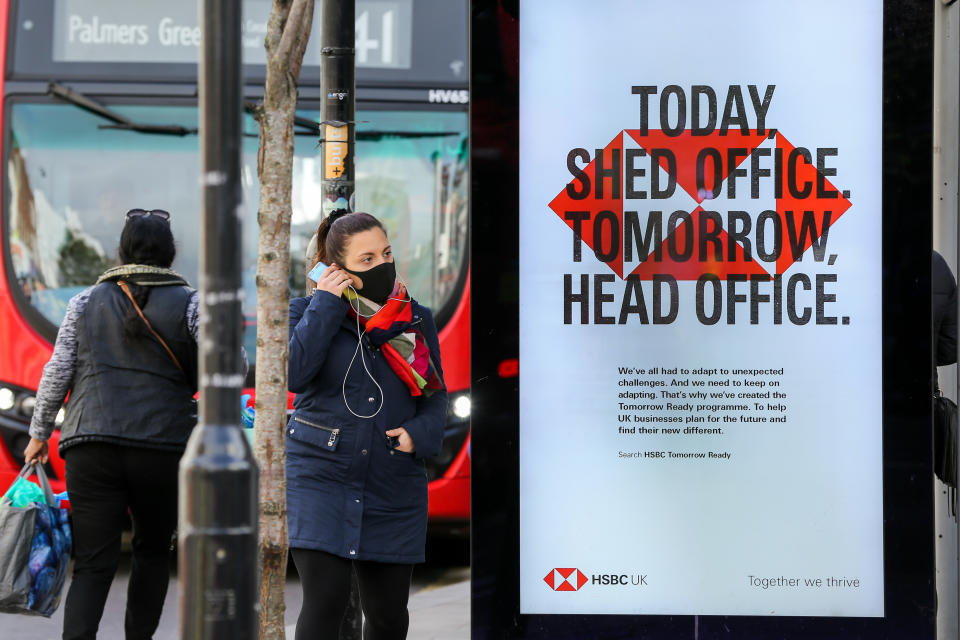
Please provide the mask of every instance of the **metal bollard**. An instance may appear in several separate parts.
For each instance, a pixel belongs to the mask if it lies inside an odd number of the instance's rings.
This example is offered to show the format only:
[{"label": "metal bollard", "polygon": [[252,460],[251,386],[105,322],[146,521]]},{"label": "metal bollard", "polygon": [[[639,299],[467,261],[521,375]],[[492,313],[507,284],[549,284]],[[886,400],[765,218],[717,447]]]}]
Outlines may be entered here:
[{"label": "metal bollard", "polygon": [[198,427],[193,433],[181,463],[180,478],[179,566],[182,585],[180,596],[180,639],[239,640],[257,638],[258,622],[257,512],[258,472],[248,443],[240,428],[232,425],[207,425]]}]

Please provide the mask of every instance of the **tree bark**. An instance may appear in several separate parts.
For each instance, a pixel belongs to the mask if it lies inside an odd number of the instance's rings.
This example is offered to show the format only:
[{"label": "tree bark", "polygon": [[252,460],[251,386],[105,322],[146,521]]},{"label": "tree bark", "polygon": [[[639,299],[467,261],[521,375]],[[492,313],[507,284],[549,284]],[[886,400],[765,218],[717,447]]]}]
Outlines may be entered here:
[{"label": "tree bark", "polygon": [[284,640],[284,593],[288,548],[284,430],[286,422],[287,388],[291,196],[294,147],[294,121],[297,99],[297,86],[304,53],[310,35],[314,10],[314,0],[274,0],[265,39],[267,58],[264,102],[257,113],[260,129],[258,172],[260,183],[258,262],[256,279],[257,291],[256,407],[254,452],[260,468],[260,558],[262,578],[260,596],[260,639]]}]

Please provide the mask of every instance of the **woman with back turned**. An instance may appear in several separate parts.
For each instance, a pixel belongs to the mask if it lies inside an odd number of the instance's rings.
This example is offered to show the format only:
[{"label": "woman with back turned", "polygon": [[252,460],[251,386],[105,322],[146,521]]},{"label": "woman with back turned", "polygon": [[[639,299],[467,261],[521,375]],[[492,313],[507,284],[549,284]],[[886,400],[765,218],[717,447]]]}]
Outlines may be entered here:
[{"label": "woman with back turned", "polygon": [[105,272],[94,285],[71,298],[50,361],[45,365],[30,429],[31,440],[24,454],[29,462],[47,462],[48,439],[65,396],[70,392],[58,449],[66,464],[66,482],[71,502],[75,563],[65,605],[63,639],[95,639],[107,596],[120,557],[121,535],[129,512],[133,522],[132,557],[125,618],[126,640],[150,639],[158,625],[168,585],[171,541],[177,524],[177,465],[196,420],[195,402],[197,361],[197,292],[171,268],[176,252],[167,211],[134,209],[127,213],[118,251],[121,265]]},{"label": "woman with back turned", "polygon": [[442,377],[437,331],[430,311],[413,300],[397,273],[392,251],[382,224],[370,214],[334,212],[318,227],[316,262],[327,263],[311,295],[291,301],[290,326],[289,387],[296,394],[293,414],[287,426],[287,498],[291,550],[303,587],[303,604],[296,628],[296,640],[336,640],[349,595],[352,568],[356,570],[365,622],[364,640],[403,640],[408,628],[407,602],[413,564],[424,560],[427,519],[427,481],[423,459],[439,453],[447,409],[447,396]]}]

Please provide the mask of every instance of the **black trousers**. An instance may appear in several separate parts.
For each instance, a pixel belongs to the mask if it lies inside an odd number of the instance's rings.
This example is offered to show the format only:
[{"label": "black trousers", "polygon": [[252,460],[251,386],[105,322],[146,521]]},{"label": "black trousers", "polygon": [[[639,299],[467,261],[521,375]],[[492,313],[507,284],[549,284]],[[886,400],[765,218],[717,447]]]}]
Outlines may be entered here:
[{"label": "black trousers", "polygon": [[102,443],[83,443],[66,450],[66,481],[72,512],[74,555],[73,578],[65,601],[63,640],[95,639],[111,583],[119,562],[122,532],[129,510],[133,523],[132,559],[125,618],[126,640],[149,640],[157,628],[167,590],[170,572],[170,548],[177,521],[177,487],[180,453]]},{"label": "black trousers", "polygon": [[365,619],[363,627],[363,640],[405,640],[409,622],[407,607],[413,565],[350,560],[321,551],[293,548],[291,552],[300,578],[303,592],[303,602],[296,627],[295,640],[337,640],[349,597],[352,567],[356,569],[362,609]]}]

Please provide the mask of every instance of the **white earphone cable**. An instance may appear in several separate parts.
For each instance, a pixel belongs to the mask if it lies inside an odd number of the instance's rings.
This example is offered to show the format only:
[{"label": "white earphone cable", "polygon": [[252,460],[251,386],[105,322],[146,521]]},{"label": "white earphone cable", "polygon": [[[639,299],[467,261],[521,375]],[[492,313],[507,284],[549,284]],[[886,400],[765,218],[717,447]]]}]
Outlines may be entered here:
[{"label": "white earphone cable", "polygon": [[[358,341],[357,346],[345,373],[342,385],[342,396],[345,405],[349,412],[354,416],[363,419],[368,419],[377,416],[382,409],[384,400],[384,395],[383,390],[368,368],[362,349],[362,338],[366,333],[365,327],[361,332],[359,319],[361,315],[365,318],[371,318],[375,313],[368,316],[361,314],[358,301],[355,307],[352,299],[348,298],[348,302],[355,314],[356,318],[356,328],[358,336]],[[361,415],[357,413],[351,408],[347,399],[345,390],[346,382],[358,352],[360,353],[361,359],[365,372],[377,388],[380,394],[380,403],[376,411],[370,415]],[[393,298],[388,298],[388,300],[398,300],[402,302],[410,302],[409,293],[407,299]],[[352,285],[347,285],[358,298],[359,294]],[[397,275],[406,290],[407,288],[406,283]]]},{"label": "white earphone cable", "polygon": [[[349,412],[354,416],[363,419],[367,419],[372,418],[379,414],[383,406],[384,396],[382,388],[369,370],[362,349],[362,338],[366,332],[365,328],[361,333],[359,319],[359,314],[356,315],[356,326],[358,337],[358,343],[344,376],[342,386],[342,396],[345,405]],[[360,353],[361,359],[365,372],[377,388],[380,395],[380,403],[376,411],[369,415],[361,415],[357,413],[351,408],[347,399],[345,388],[347,379],[358,352]]]}]

